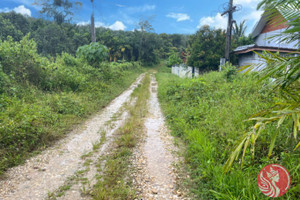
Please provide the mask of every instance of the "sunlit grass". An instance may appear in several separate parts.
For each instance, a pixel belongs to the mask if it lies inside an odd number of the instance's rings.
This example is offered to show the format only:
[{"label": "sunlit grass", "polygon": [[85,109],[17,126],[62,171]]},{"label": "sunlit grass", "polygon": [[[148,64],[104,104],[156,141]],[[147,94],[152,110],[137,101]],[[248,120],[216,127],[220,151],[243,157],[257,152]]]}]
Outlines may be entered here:
[{"label": "sunlit grass", "polygon": [[[270,106],[273,101],[277,97],[275,93],[270,93],[269,88],[258,82],[256,78],[252,75],[244,76],[239,74],[229,80],[223,72],[212,72],[202,75],[196,79],[181,79],[169,73],[158,73],[157,76],[159,87],[158,91],[160,101],[173,135],[180,137],[186,143],[186,151],[185,155],[186,165],[190,166],[192,173],[191,177],[193,184],[191,191],[198,196],[198,199],[230,199],[234,200],[247,199],[268,199],[262,194],[257,186],[257,176],[260,170],[268,164],[275,163],[285,166],[290,172],[292,180],[291,189],[283,196],[278,199],[299,199],[300,195],[299,191],[300,167],[300,155],[299,151],[293,152],[293,148],[287,140],[280,139],[291,132],[291,123],[285,122],[279,130],[275,125],[270,125],[266,128],[264,136],[257,141],[255,155],[253,160],[250,151],[245,158],[243,169],[241,169],[240,162],[235,163],[230,173],[224,174],[224,165],[236,143],[254,122],[246,121],[250,116],[261,110]],[[276,142],[275,148],[270,158],[268,158],[268,146],[271,140],[270,134],[278,131],[279,138]]]}]

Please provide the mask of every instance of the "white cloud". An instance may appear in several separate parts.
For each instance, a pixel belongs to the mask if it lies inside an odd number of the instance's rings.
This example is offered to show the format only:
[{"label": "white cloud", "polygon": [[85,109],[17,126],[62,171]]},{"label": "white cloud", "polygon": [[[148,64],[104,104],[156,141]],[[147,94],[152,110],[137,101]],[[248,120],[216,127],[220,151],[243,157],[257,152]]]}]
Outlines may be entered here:
[{"label": "white cloud", "polygon": [[257,22],[261,17],[261,16],[263,13],[264,12],[259,10],[255,10],[253,11],[249,14],[244,16],[243,19],[248,20],[253,20]]},{"label": "white cloud", "polygon": [[188,14],[182,13],[169,13],[167,16],[167,17],[176,19],[178,22],[183,21],[190,20],[190,16]]},{"label": "white cloud", "polygon": [[[119,21],[117,21],[111,25],[108,25],[102,22],[98,22],[100,21],[96,22],[95,21],[95,26],[96,28],[101,27],[108,28],[112,30],[125,30],[126,28],[126,27],[123,22]],[[82,22],[78,22],[77,25],[81,26],[90,25],[90,21],[80,21]]]},{"label": "white cloud", "polygon": [[122,7],[120,8],[125,7],[127,6],[120,4],[115,4],[117,7]]},{"label": "white cloud", "polygon": [[125,30],[126,28],[127,27],[123,24],[124,23],[120,21],[116,21],[115,23],[109,26],[110,29],[115,30]]},{"label": "white cloud", "polygon": [[128,7],[127,10],[128,12],[135,13],[145,12],[147,11],[154,10],[156,9],[156,5],[150,5],[146,4],[142,6],[130,7]]},{"label": "white cloud", "polygon": [[[102,22],[95,22],[95,26],[96,28],[100,27],[104,27],[107,28],[109,27]],[[90,23],[89,22],[89,24],[90,24]]]},{"label": "white cloud", "polygon": [[16,7],[13,9],[12,10],[8,8],[7,7],[2,9],[0,7],[0,12],[9,12],[13,11],[17,13],[21,14],[25,16],[31,16],[31,12],[30,9],[27,8],[23,5],[19,5],[21,6]]},{"label": "white cloud", "polygon": [[36,1],[32,0],[10,0],[16,3],[24,5],[28,7],[31,7],[36,9],[40,9],[42,7],[33,3]]},{"label": "white cloud", "polygon": [[217,13],[217,15],[213,17],[204,17],[200,19],[200,22],[198,26],[196,27],[199,28],[204,25],[208,25],[215,28],[220,29],[218,28],[222,29],[226,29],[227,25],[227,17],[223,16],[222,17],[220,13]]},{"label": "white cloud", "polygon": [[77,23],[78,26],[82,26],[89,25],[91,23],[88,21],[84,22],[86,21],[82,21]]},{"label": "white cloud", "polygon": [[21,5],[13,9],[15,12],[23,15],[31,16],[31,12],[30,9],[25,8],[25,6],[23,5]]}]

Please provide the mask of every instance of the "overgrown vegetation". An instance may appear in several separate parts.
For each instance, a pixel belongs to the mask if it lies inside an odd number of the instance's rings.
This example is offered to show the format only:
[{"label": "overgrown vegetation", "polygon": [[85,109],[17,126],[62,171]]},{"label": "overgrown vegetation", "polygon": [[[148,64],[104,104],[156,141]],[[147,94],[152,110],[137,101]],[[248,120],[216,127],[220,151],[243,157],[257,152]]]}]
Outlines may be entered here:
[{"label": "overgrown vegetation", "polygon": [[129,174],[130,164],[130,157],[132,154],[132,152],[137,143],[143,128],[143,118],[145,117],[147,110],[147,100],[149,97],[149,90],[150,78],[148,73],[144,79],[142,83],[134,90],[132,94],[132,98],[136,98],[136,103],[129,107],[129,113],[130,115],[126,122],[124,126],[118,130],[114,143],[112,147],[112,151],[106,158],[106,163],[104,167],[103,175],[100,176],[97,184],[95,185],[93,195],[94,199],[99,200],[111,200],[115,199],[130,200],[137,198],[135,192],[132,188],[131,178]]},{"label": "overgrown vegetation", "polygon": [[90,114],[95,112],[108,103],[130,85],[142,70],[138,63],[114,63],[98,62],[96,67],[89,65],[88,61],[81,57],[74,57],[69,54],[64,53],[57,55],[56,59],[43,57],[37,53],[37,44],[26,35],[20,42],[16,42],[9,38],[5,41],[0,41],[0,141],[0,174],[8,168],[21,163],[27,158],[30,152],[48,146],[53,141],[64,136],[72,126]]},{"label": "overgrown vegetation", "polygon": [[[274,103],[266,109],[262,110],[251,117],[249,120],[255,121],[255,123],[248,132],[246,132],[241,140],[236,146],[226,164],[226,170],[228,171],[233,163],[239,156],[243,148],[242,162],[247,148],[252,148],[252,155],[254,158],[256,142],[264,132],[265,127],[276,123],[278,128],[286,121],[292,121],[290,133],[286,133],[285,138],[288,140],[293,139],[289,144],[290,146],[294,146],[296,151],[300,146],[300,138],[298,134],[300,127],[300,75],[300,67],[299,69],[300,60],[300,56],[283,56],[278,53],[264,52],[261,54],[256,53],[265,61],[266,65],[259,73],[261,81],[265,80],[272,79],[268,84],[271,90],[278,95],[278,96]],[[266,11],[265,13],[269,19],[278,22],[277,16],[279,11],[285,16],[290,27],[275,37],[280,42],[296,42],[299,46],[299,38],[300,18],[299,14],[300,6],[300,1],[283,1],[265,0],[260,3],[260,7],[264,6]],[[278,134],[275,132],[271,135],[271,139],[268,156],[271,156],[275,143],[278,138]],[[241,70],[247,69],[247,73],[256,67],[262,67],[263,64],[257,64],[259,65],[245,66]]]},{"label": "overgrown vegetation", "polygon": [[[256,141],[255,153],[256,155],[253,159],[251,150],[247,148],[244,160],[244,164],[241,169],[240,163],[234,163],[230,172],[225,174],[224,171],[224,166],[237,140],[242,137],[244,132],[247,132],[250,127],[254,125],[254,122],[245,120],[255,113],[271,106],[278,97],[277,93],[270,90],[270,86],[264,82],[258,83],[258,79],[254,74],[244,75],[233,73],[229,65],[223,72],[212,72],[204,75],[196,79],[181,79],[173,75],[166,73],[159,73],[157,77],[159,84],[159,97],[164,112],[173,134],[183,139],[187,147],[185,156],[187,165],[191,168],[192,174],[191,178],[195,186],[190,190],[199,197],[197,199],[246,199],[268,199],[265,195],[261,193],[257,185],[257,176],[260,170],[266,165],[275,163],[280,164],[286,167],[290,173],[292,182],[290,190],[280,199],[299,199],[300,195],[299,191],[300,165],[300,154],[299,149],[294,152],[293,138],[288,138],[285,136],[290,134],[292,130],[292,120],[285,120],[278,129],[276,124],[269,124],[265,129],[260,139]],[[268,158],[268,149],[274,133],[277,137],[272,154]]]}]

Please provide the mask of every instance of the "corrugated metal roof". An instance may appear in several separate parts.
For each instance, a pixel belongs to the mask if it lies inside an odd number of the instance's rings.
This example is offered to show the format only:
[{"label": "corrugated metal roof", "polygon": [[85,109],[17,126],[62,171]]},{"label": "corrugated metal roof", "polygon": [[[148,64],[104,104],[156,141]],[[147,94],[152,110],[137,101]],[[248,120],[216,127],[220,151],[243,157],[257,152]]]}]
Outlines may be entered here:
[{"label": "corrugated metal roof", "polygon": [[252,32],[252,36],[255,38],[256,37],[260,34],[267,23],[267,19],[266,19],[267,17],[265,13],[267,12],[263,13],[259,21],[258,21],[254,27]]},{"label": "corrugated metal roof", "polygon": [[285,48],[273,47],[263,46],[251,45],[247,45],[245,46],[241,46],[237,48],[233,51],[236,54],[242,54],[254,51],[267,51],[276,52],[291,53],[300,54],[300,52],[296,51],[299,49],[293,48]]},{"label": "corrugated metal roof", "polygon": [[257,46],[255,44],[251,44],[251,45],[240,46],[235,49],[234,52],[241,51],[251,48]]}]

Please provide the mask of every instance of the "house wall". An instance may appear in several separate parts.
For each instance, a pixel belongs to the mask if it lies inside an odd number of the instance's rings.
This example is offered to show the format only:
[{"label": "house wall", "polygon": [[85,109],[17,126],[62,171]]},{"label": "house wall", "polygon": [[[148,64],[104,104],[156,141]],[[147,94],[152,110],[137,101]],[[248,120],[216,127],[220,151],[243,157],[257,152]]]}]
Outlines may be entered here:
[{"label": "house wall", "polygon": [[[265,63],[263,59],[261,59],[258,55],[253,52],[248,52],[250,53],[244,54],[239,55],[239,67],[245,66],[248,65],[253,65],[257,66],[252,70],[255,71],[259,71],[265,67]],[[262,52],[257,52],[260,53]]]},{"label": "house wall", "polygon": [[297,42],[287,43],[289,44],[282,42],[277,41],[280,40],[280,37],[277,37],[270,39],[270,37],[275,36],[282,33],[285,29],[280,29],[278,30],[272,31],[264,33],[262,33],[258,36],[257,36],[255,40],[255,44],[259,46],[269,47],[286,48],[300,48],[298,47],[297,46]]},{"label": "house wall", "polygon": [[[239,66],[240,67],[248,65],[251,65],[255,66],[253,70],[254,71],[259,71],[263,69],[266,65],[264,59],[263,59],[258,55],[253,52],[250,52],[245,54],[241,54],[240,53],[238,61],[239,60],[238,64]],[[284,53],[280,53],[280,56],[300,56],[297,54],[292,55],[290,54]],[[261,54],[263,52],[259,51],[261,52],[256,52]]]}]

